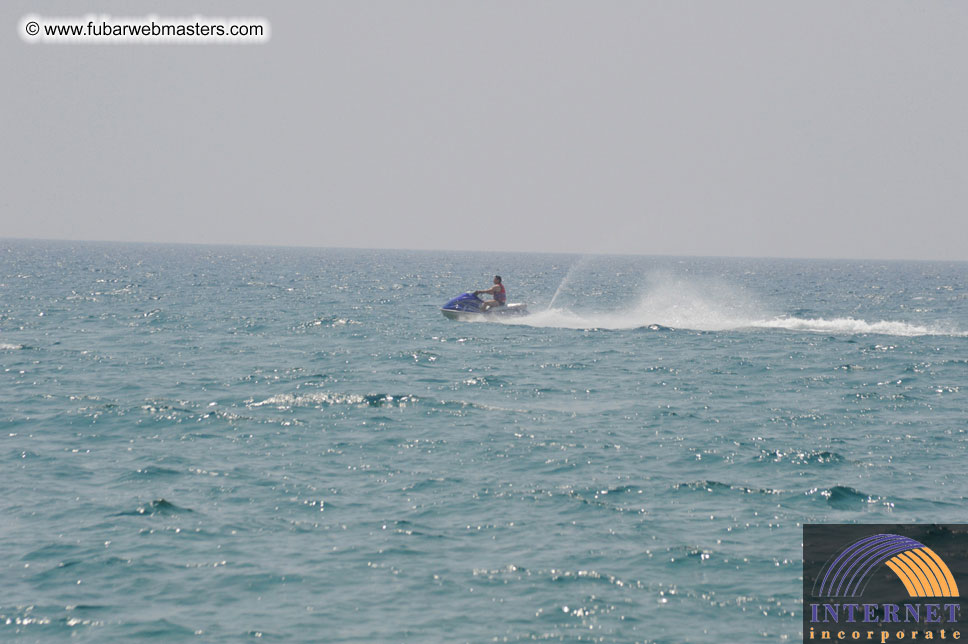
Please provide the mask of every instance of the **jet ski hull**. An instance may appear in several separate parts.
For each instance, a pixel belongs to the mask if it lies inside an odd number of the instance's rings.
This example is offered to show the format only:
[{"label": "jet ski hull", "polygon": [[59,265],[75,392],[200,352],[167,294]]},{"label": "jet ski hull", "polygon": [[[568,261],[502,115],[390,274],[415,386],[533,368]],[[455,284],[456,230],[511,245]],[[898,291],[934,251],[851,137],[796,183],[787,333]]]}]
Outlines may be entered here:
[{"label": "jet ski hull", "polygon": [[447,302],[441,309],[442,314],[449,319],[467,321],[525,315],[527,314],[526,304],[520,303],[512,303],[502,306],[483,309],[483,301],[477,296],[471,293],[465,293]]},{"label": "jet ski hull", "polygon": [[449,319],[463,321],[471,321],[527,315],[527,308],[525,303],[512,303],[501,307],[490,309],[486,311],[471,311],[442,308],[441,313]]}]

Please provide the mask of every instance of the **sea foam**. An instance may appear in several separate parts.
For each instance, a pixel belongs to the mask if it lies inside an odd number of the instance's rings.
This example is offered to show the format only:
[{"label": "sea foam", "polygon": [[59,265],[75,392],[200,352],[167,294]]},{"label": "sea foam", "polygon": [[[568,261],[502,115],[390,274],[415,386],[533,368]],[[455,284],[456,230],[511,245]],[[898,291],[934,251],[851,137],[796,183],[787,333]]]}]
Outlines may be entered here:
[{"label": "sea foam", "polygon": [[691,280],[652,275],[646,290],[633,305],[623,309],[601,312],[550,306],[525,317],[501,320],[506,323],[548,328],[626,330],[656,326],[699,331],[722,331],[752,329],[767,329],[849,335],[860,334],[878,334],[900,336],[920,336],[933,335],[967,337],[968,333],[942,324],[920,324],[898,320],[883,320],[869,321],[852,317],[808,318],[782,314],[772,314],[744,289],[714,280]]}]

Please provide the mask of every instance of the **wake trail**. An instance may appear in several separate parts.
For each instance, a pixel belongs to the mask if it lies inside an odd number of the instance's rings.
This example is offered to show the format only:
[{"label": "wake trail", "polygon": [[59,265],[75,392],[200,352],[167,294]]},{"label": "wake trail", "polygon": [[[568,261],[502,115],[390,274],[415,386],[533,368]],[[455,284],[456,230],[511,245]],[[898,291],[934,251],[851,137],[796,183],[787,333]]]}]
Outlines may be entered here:
[{"label": "wake trail", "polygon": [[941,323],[921,324],[898,320],[883,319],[870,321],[851,317],[800,317],[788,315],[770,315],[745,290],[715,281],[687,280],[659,276],[652,278],[648,289],[632,306],[619,310],[603,312],[573,310],[565,307],[552,307],[521,318],[503,320],[505,324],[524,325],[539,328],[558,328],[584,330],[629,330],[656,326],[695,331],[778,330],[846,335],[875,334],[906,337],[929,336],[968,337],[968,333]]},{"label": "wake trail", "polygon": [[539,328],[558,328],[582,330],[628,330],[656,326],[698,331],[725,331],[751,329],[780,330],[848,335],[875,334],[912,337],[917,336],[935,336],[968,337],[968,333],[940,325],[922,325],[892,320],[867,321],[850,317],[822,318],[803,318],[790,316],[756,319],[750,318],[746,319],[714,314],[708,311],[701,311],[697,316],[680,310],[671,315],[650,314],[640,311],[599,314],[589,313],[579,313],[564,309],[550,309],[521,318],[502,321],[507,324],[524,325]]}]

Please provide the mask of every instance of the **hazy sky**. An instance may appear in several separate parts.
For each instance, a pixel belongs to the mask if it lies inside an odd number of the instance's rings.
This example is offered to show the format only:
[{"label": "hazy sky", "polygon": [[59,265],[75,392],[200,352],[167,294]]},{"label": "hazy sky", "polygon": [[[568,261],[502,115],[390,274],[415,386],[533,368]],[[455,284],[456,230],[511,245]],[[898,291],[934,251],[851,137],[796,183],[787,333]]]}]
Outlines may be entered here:
[{"label": "hazy sky", "polygon": [[[0,237],[445,249],[449,248],[606,253],[881,258],[968,259],[968,2],[904,1],[532,1],[136,2],[14,0],[2,3],[2,176]],[[106,13],[118,16],[265,16],[273,35],[267,45],[29,45],[20,39],[17,22],[27,13],[49,16]]]}]

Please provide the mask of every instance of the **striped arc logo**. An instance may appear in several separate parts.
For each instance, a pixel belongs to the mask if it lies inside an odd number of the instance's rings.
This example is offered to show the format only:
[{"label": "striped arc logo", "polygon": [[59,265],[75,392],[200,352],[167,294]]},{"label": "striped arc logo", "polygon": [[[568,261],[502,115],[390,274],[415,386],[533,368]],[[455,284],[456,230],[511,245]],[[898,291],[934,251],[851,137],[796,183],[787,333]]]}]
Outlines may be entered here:
[{"label": "striped arc logo", "polygon": [[959,597],[958,587],[948,567],[934,551],[914,539],[892,534],[877,534],[856,541],[845,548],[831,561],[826,564],[814,586],[814,597],[857,597],[862,595],[873,572],[882,564],[888,566],[902,582],[910,597]]}]

